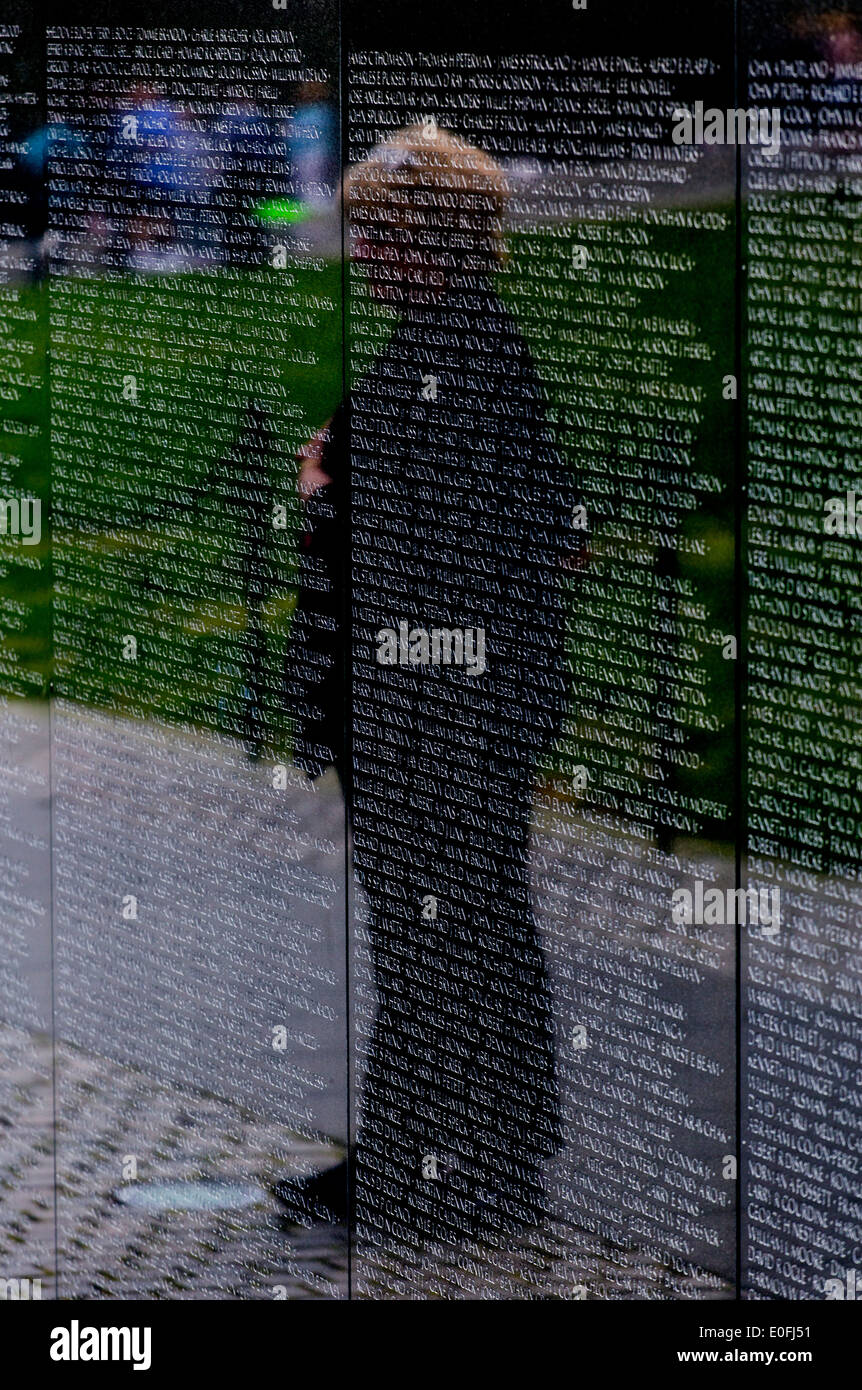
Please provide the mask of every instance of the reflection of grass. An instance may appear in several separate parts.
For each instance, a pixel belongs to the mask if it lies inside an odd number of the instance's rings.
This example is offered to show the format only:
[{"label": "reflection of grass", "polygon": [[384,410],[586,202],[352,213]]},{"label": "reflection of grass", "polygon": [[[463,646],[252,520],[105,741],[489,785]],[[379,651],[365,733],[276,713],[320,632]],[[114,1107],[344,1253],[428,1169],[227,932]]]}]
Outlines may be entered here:
[{"label": "reflection of grass", "polygon": [[[242,732],[249,667],[247,584],[250,570],[259,575],[263,597],[260,614],[266,649],[263,695],[275,741],[284,730],[279,671],[293,604],[296,557],[295,449],[330,415],[341,391],[340,265],[321,269],[60,281],[51,286],[53,475],[56,601],[55,679],[58,692],[85,702]],[[636,325],[650,316],[694,322],[704,357],[670,363],[671,380],[704,386],[703,417],[693,449],[698,471],[730,481],[732,410],[720,397],[723,354],[732,338],[732,245],[653,228],[651,245],[662,252],[700,255],[696,268],[640,295],[631,330],[596,326],[579,341],[571,332],[596,282],[568,275],[570,243],[558,235],[514,235],[501,285],[523,327],[549,390],[552,417],[590,513],[597,573],[577,590],[574,721],[587,763],[602,717],[577,721],[585,692],[577,677],[579,660],[605,672],[609,689],[620,683],[620,649],[630,671],[654,672],[653,654],[636,646],[645,612],[625,603],[614,580],[602,577],[602,562],[629,563],[617,520],[628,497],[620,463],[621,424],[627,420],[636,459],[639,435],[631,404],[654,362]],[[683,534],[708,539],[705,555],[681,554],[677,570],[705,606],[706,622],[677,622],[677,638],[697,647],[711,709],[726,726],[732,715],[732,671],[714,638],[732,630],[732,518],[723,498],[700,497],[700,509],[683,519]],[[0,598],[25,597],[31,608],[23,627],[8,633],[7,645],[44,677],[48,672],[49,586],[35,587],[24,571],[0,575]],[[703,759],[700,773],[675,773],[682,788],[707,784],[717,797],[729,784],[732,745],[727,735],[701,732],[679,711],[687,746]],[[582,384],[603,373],[611,381],[604,420],[583,426]],[[379,345],[389,321],[364,299],[353,332]],[[245,409],[253,399],[266,411],[268,438],[249,442]],[[285,503],[291,524],[278,532],[263,520],[267,499]],[[44,456],[29,450],[27,483],[45,495]],[[138,663],[123,662],[120,642],[130,632],[138,638]],[[638,542],[649,549],[654,520],[646,507]],[[647,752],[636,749],[626,757],[649,776]],[[254,531],[262,545],[254,564],[247,550]],[[33,419],[45,424],[45,400],[33,406]],[[137,401],[123,394],[134,376]],[[608,771],[608,790],[625,769]],[[638,570],[638,583],[649,583],[649,568]]]},{"label": "reflection of grass", "polygon": [[[45,418],[44,361],[45,327],[44,290],[37,285],[19,289],[0,289],[0,383],[3,405],[0,411],[0,496],[31,496],[46,499],[48,471],[42,432]],[[44,695],[51,670],[50,635],[51,582],[48,564],[50,552],[48,518],[43,505],[41,544],[25,547],[15,538],[0,535],[0,690],[24,696]],[[33,380],[29,387],[14,382],[24,372]]]},{"label": "reflection of grass", "polygon": [[[615,690],[624,691],[640,682],[658,682],[659,697],[670,702],[685,752],[700,762],[696,769],[675,763],[668,779],[683,801],[702,796],[729,802],[732,796],[734,689],[733,664],[722,660],[720,635],[734,632],[732,475],[734,412],[720,394],[728,344],[733,342],[733,232],[695,236],[674,228],[651,228],[648,251],[656,259],[694,257],[694,267],[684,274],[664,275],[650,288],[639,285],[625,326],[614,322],[614,306],[601,300],[609,285],[620,286],[619,304],[626,305],[627,274],[636,267],[639,242],[626,243],[628,223],[589,227],[590,260],[601,268],[596,278],[571,272],[572,236],[527,234],[513,239],[502,290],[523,327],[550,398],[552,419],[590,517],[592,566],[584,581],[573,585],[572,645],[573,693],[568,760],[558,753],[551,774],[583,762],[593,769],[592,784],[602,802],[620,808],[624,795],[650,799],[650,779],[655,776],[654,727],[608,745]],[[650,476],[642,459],[644,430],[638,407],[644,384],[660,380],[703,391],[688,463],[672,446]],[[703,555],[683,544],[672,558],[669,574],[691,588],[687,604],[694,618],[672,603],[672,635],[665,670],[644,629],[660,615],[660,573],[669,568],[657,542],[662,513],[677,515],[683,542],[703,541]],[[663,354],[667,333],[659,325],[684,319],[692,323],[697,355],[683,359]],[[719,728],[701,729],[682,703],[682,688],[696,666],[707,701],[706,713]],[[678,509],[671,496],[685,491],[696,473],[719,480],[720,493],[691,492],[690,502]],[[628,247],[623,272],[614,261],[620,246]],[[639,494],[645,485],[654,488],[650,502]]]},{"label": "reflection of grass", "polygon": [[[62,574],[55,626],[57,688],[68,696],[241,732],[247,691],[252,680],[249,622],[258,611],[265,651],[263,696],[272,713],[279,703],[278,678],[295,579],[295,450],[334,408],[341,388],[340,268],[330,265],[323,269],[62,283],[52,289],[51,326],[63,367],[53,395],[56,559]],[[78,433],[80,393],[95,404],[96,430],[91,437]],[[136,635],[139,655],[135,663],[121,660],[122,636]],[[291,523],[285,530],[272,527],[272,506],[283,503]],[[250,401],[262,407],[259,426],[246,415]],[[257,577],[257,593],[248,593],[249,575]]]}]

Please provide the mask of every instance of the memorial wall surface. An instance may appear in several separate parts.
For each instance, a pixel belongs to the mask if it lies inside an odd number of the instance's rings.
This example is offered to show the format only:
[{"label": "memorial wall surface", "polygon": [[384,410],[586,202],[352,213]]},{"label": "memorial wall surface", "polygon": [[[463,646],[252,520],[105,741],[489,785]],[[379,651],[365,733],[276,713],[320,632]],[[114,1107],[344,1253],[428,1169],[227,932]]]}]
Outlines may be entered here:
[{"label": "memorial wall surface", "polygon": [[0,1277],[65,1299],[696,1300],[852,1299],[862,1260],[860,830],[859,428],[862,25],[850,8],[713,3],[699,13],[571,3],[540,14],[290,1],[201,9],[185,1],[131,15],[104,5],[0,25],[3,159],[0,738],[3,744],[0,1018],[5,1054]]},{"label": "memorial wall surface", "polygon": [[860,865],[860,607],[855,508],[860,462],[860,289],[862,36],[850,15],[798,13],[772,47],[750,32],[746,69],[749,100],[781,111],[782,149],[773,159],[751,150],[745,160],[745,310],[748,393],[746,507],[748,700],[745,737],[747,794],[746,882],[751,890],[780,901],[781,932],[748,934],[745,945],[744,1105],[746,1220],[743,1236],[746,1286],[759,1298],[849,1297],[862,1247],[860,1144],[862,1140]]}]

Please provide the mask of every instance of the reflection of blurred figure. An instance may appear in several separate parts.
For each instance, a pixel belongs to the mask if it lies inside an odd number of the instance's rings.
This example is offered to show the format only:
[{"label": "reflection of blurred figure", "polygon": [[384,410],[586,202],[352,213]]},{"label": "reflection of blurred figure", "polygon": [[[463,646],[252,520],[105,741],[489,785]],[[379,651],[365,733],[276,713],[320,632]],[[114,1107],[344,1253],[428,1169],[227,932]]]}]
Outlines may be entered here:
[{"label": "reflection of blurred figure", "polygon": [[139,86],[121,102],[114,117],[106,163],[107,190],[112,200],[125,200],[129,211],[119,220],[113,218],[114,249],[130,268],[140,270],[172,271],[193,264],[201,252],[204,223],[200,213],[210,200],[213,177],[202,156],[208,152],[208,139],[189,116],[154,90]]},{"label": "reflection of blurred figure", "polygon": [[798,36],[807,40],[813,40],[818,50],[832,66],[862,63],[862,39],[855,16],[844,11],[832,10],[821,14],[804,13],[796,17],[791,26],[793,32]]},{"label": "reflection of blurred figure", "polygon": [[[26,211],[22,217],[25,224],[27,237],[35,254],[34,269],[38,275],[47,269],[49,256],[66,243],[67,239],[79,233],[83,218],[74,182],[66,175],[92,156],[85,133],[68,122],[54,121],[31,132],[22,143],[14,176],[14,186],[26,196]],[[51,218],[52,232],[48,231],[48,191],[49,169],[52,180]]]},{"label": "reflection of blurred figure", "polygon": [[249,101],[231,104],[219,117],[214,133],[223,171],[219,178],[218,207],[226,209],[229,220],[222,233],[223,256],[230,265],[260,266],[264,261],[266,240],[264,231],[254,217],[255,208],[263,198],[284,198],[288,191],[288,162],[277,123],[269,114]]},{"label": "reflection of blurred figure", "polygon": [[[819,93],[813,107],[807,147],[812,154],[818,154],[832,165],[835,179],[835,195],[838,200],[854,196],[855,157],[848,161],[847,156],[855,156],[862,145],[862,135],[858,123],[858,100],[852,74],[862,65],[862,34],[857,17],[844,11],[828,10],[822,13],[803,12],[794,14],[789,21],[789,29],[797,43],[801,40],[801,57],[808,64],[818,60],[816,77],[811,73]],[[829,65],[829,71],[823,74],[823,60]]]},{"label": "reflection of blurred figure", "polygon": [[309,81],[303,84],[298,94],[296,111],[287,131],[291,181],[294,197],[313,207],[327,206],[332,201],[338,172],[338,141],[335,109],[330,100],[326,83]]},{"label": "reflection of blurred figure", "polygon": [[[36,185],[41,185],[47,176],[49,159],[83,160],[90,157],[90,153],[87,138],[82,131],[65,122],[54,122],[36,130],[25,140],[20,158],[21,167],[26,177]],[[65,186],[55,197],[62,206],[73,200]]]},{"label": "reflection of blurred figure", "polygon": [[338,256],[341,251],[341,222],[336,194],[338,186],[340,163],[337,109],[332,103],[327,85],[322,82],[305,82],[298,91],[296,109],[285,130],[285,147],[290,169],[291,225],[284,228],[284,239],[292,241],[295,255]]},{"label": "reflection of blurred figure", "polygon": [[[559,1145],[549,989],[529,900],[528,848],[534,759],[553,739],[561,717],[563,617],[559,583],[572,502],[543,418],[542,394],[526,345],[491,284],[506,193],[502,173],[487,155],[431,125],[403,131],[350,173],[354,257],[364,266],[372,294],[401,315],[389,344],[323,433],[308,447],[300,482],[312,520],[289,666],[290,694],[300,702],[296,758],[313,776],[334,759],[340,766],[351,810],[356,871],[369,901],[371,943],[379,1002],[355,1147],[354,1214],[363,1232],[457,1235],[484,1223],[530,1225],[543,1211],[541,1164]],[[454,665],[379,664],[376,634],[406,621],[412,630],[484,628],[487,670],[480,677]],[[353,630],[348,644],[342,639],[337,518],[348,514],[351,526]],[[335,1172],[302,1188],[336,1215],[344,1206],[345,1172]],[[339,666],[344,659],[350,672],[353,722],[352,753],[341,745],[344,698]],[[291,1203],[299,1192],[284,1182],[278,1194]]]}]

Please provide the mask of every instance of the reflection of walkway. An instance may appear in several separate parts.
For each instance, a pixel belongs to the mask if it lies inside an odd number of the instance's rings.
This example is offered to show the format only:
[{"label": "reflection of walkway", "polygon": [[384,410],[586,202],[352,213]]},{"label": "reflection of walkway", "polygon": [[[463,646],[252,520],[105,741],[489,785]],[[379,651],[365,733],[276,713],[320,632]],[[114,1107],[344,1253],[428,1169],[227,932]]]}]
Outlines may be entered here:
[{"label": "reflection of walkway", "polygon": [[[53,828],[49,825],[45,782],[47,719],[39,710],[6,758],[35,768],[5,826],[24,825],[27,845],[6,848],[29,863],[29,897],[47,885],[47,845],[53,839],[61,1293],[89,1296],[269,1297],[280,1283],[294,1296],[336,1296],[343,1287],[343,1245],[337,1232],[320,1230],[285,1236],[273,1200],[231,1215],[143,1216],[114,1201],[128,1158],[135,1158],[140,1180],[210,1177],[266,1186],[279,1173],[331,1162],[346,1131],[343,805],[331,777],[313,786],[290,770],[275,788],[272,765],[250,763],[233,741],[108,716],[57,702],[52,720]],[[596,1123],[610,1135],[618,1157],[655,1116],[647,1087],[635,1106],[603,1082],[601,1052],[651,1016],[644,1002],[617,1019],[620,957],[648,945],[670,968],[646,993],[685,1024],[688,1045],[705,1055],[732,1043],[716,1003],[732,986],[727,956],[693,988],[679,974],[678,944],[665,932],[668,894],[655,875],[692,873],[693,865],[647,863],[648,847],[621,834],[605,839],[564,810],[566,837],[552,835],[550,806],[542,806],[535,849],[535,891],[558,1002],[560,1074],[571,1144],[552,1172],[553,1227],[502,1252],[471,1247],[418,1251],[410,1261],[391,1251],[355,1252],[354,1295],[362,1297],[633,1297],[641,1293],[716,1296],[722,1284],[694,1268],[666,1268],[646,1240],[626,1234],[636,1210],[615,1200],[636,1178],[630,1162],[595,1160]],[[3,1013],[18,1025],[19,1077],[8,1082],[2,1114],[13,1124],[4,1175],[17,1190],[13,1218],[31,1241],[28,1270],[50,1271],[54,1262],[49,1050],[24,1046],[50,995],[49,914],[33,912],[32,957],[18,967],[36,1004],[15,1018],[13,989],[2,990]],[[727,1108],[728,1071],[720,1084],[678,1068],[700,1118],[719,1124]],[[598,1045],[587,1055],[572,1055],[571,1030],[586,1020]],[[713,1154],[716,1145],[678,1130],[674,1143],[687,1152]],[[3,1259],[21,1252],[7,1226]],[[602,979],[614,981],[613,1008],[600,988]],[[356,959],[354,977],[368,980],[367,965]],[[273,1048],[273,1028],[283,1027],[283,1048]],[[365,990],[362,1011],[373,1009],[373,994]],[[641,1183],[640,1203],[655,1201]],[[598,1218],[605,1237],[588,1232]],[[652,873],[651,899],[641,894]]]},{"label": "reflection of walkway", "polygon": [[[240,1211],[156,1214],[134,1211],[115,1199],[124,1186],[121,1166],[134,1156],[140,1181],[214,1178],[268,1187],[273,1179],[291,1170],[317,1168],[338,1160],[338,1150],[301,1140],[252,1115],[240,1105],[182,1087],[157,1083],[142,1073],[59,1045],[57,1052],[58,1125],[57,1140],[60,1298],[182,1299],[337,1298],[346,1290],[346,1244],[344,1230],[321,1227],[288,1233],[281,1229],[277,1202],[264,1193],[258,1205]],[[0,1113],[4,1121],[0,1181],[5,1188],[0,1236],[0,1278],[42,1278],[42,1298],[54,1297],[53,1149],[50,1042],[7,1027],[0,1030],[0,1045],[8,1062],[0,1086]]]},{"label": "reflection of walkway", "polygon": [[654,1299],[720,1300],[732,1296],[730,1285],[694,1274],[681,1281],[677,1272],[656,1255],[608,1242],[598,1243],[578,1229],[554,1221],[546,1228],[495,1245],[470,1240],[457,1247],[430,1244],[416,1252],[408,1267],[393,1248],[353,1256],[351,1288],[353,1299],[391,1300],[395,1299],[603,1301]]},{"label": "reflection of walkway", "polygon": [[344,1019],[344,875],[343,810],[334,783],[313,787],[290,769],[274,784],[273,765],[251,763],[235,741],[107,716],[59,702],[52,719],[55,971],[57,1037],[77,1046],[72,1080],[61,1071],[58,1116],[59,1218],[63,1287],[82,1284],[106,1295],[113,1283],[129,1298],[144,1284],[180,1297],[271,1297],[273,1286],[337,1297],[341,1270],[332,1233],[308,1232],[297,1246],[279,1229],[276,1202],[221,1216],[181,1214],[156,1219],[122,1210],[105,1194],[117,1186],[126,1156],[137,1158],[139,1179],[204,1177],[265,1184],[292,1169],[312,1170],[339,1156],[327,1139],[346,1134],[346,1039]]},{"label": "reflection of walkway", "polygon": [[33,1035],[0,1023],[0,1249],[0,1279],[42,1279],[42,1298],[48,1297],[55,1264],[53,1176],[54,1141],[53,1132],[52,1061],[50,1037]]},{"label": "reflection of walkway", "polygon": [[58,1036],[84,1049],[146,1070],[150,1075],[211,1091],[308,1137],[346,1135],[346,1040],[344,999],[345,873],[343,806],[333,778],[314,785],[290,767],[276,786],[272,764],[250,762],[236,741],[109,716],[57,702],[52,721],[55,970]]},{"label": "reflection of walkway", "polygon": [[555,1213],[626,1246],[657,1249],[675,1255],[681,1288],[702,1269],[711,1271],[717,1287],[734,1272],[736,1183],[721,1179],[725,1155],[735,1154],[735,928],[673,924],[672,892],[700,880],[708,884],[733,884],[733,860],[715,846],[697,841],[668,853],[610,809],[591,811],[550,791],[537,804],[538,827],[534,839],[534,897],[554,988],[558,1066],[567,1148],[551,1169]]},{"label": "reflection of walkway", "polygon": [[[264,1185],[293,1166],[323,1166],[337,1157],[336,1151],[278,1134],[236,1105],[184,1089],[156,1084],[142,1073],[58,1047],[58,1102],[63,1118],[58,1135],[60,1262],[60,1297],[94,1299],[321,1299],[345,1297],[347,1285],[347,1249],[344,1229],[316,1226],[307,1231],[282,1231],[275,1202],[265,1197],[258,1206],[237,1212],[155,1215],[136,1212],[116,1201],[118,1165],[136,1143],[140,1178],[196,1179],[209,1176]],[[508,1242],[503,1249],[469,1240],[459,1247],[426,1245],[406,1264],[400,1246],[354,1254],[352,1292],[359,1299],[557,1299],[681,1296],[679,1277],[669,1266],[641,1251],[596,1242],[583,1233],[555,1221],[548,1230]],[[7,1027],[0,1030],[0,1045],[9,1063],[0,1086],[0,1113],[12,1128],[4,1130],[0,1175],[5,1197],[0,1232],[0,1277],[42,1279],[42,1299],[54,1297],[50,1042]],[[712,1283],[692,1277],[683,1282],[683,1297],[715,1298],[722,1294]]]},{"label": "reflection of walkway", "polygon": [[149,1216],[115,1202],[127,1158],[136,1159],[139,1180],[213,1178],[263,1186],[293,1170],[315,1170],[340,1156],[332,1137],[346,1134],[343,807],[332,780],[313,787],[289,770],[285,786],[273,787],[273,767],[250,763],[234,741],[121,719],[55,701],[51,726],[53,824],[48,799],[48,720],[45,706],[4,707],[0,716],[0,744],[9,775],[0,787],[0,938],[0,1019],[7,1019],[0,1084],[0,1182],[11,1196],[0,1222],[0,1278],[42,1277],[45,1297],[54,1266],[53,1142],[51,1080],[51,920],[48,895],[53,851],[57,1070],[58,1219],[62,1297],[280,1297],[338,1297],[344,1286],[343,1237],[327,1229],[285,1234],[274,1199],[235,1213]]}]

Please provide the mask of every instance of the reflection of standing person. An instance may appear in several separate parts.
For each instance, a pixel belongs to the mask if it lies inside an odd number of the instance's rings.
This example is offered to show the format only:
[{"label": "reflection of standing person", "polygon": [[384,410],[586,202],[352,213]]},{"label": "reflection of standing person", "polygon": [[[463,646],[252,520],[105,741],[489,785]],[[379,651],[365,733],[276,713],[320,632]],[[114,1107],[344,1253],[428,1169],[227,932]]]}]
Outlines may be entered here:
[{"label": "reflection of standing person", "polygon": [[[403,131],[350,173],[353,255],[366,269],[371,292],[401,314],[390,342],[307,454],[300,482],[316,515],[295,627],[289,686],[301,704],[296,758],[312,775],[333,759],[340,763],[351,809],[356,873],[367,894],[378,1002],[355,1148],[353,1211],[363,1233],[457,1236],[482,1223],[532,1224],[543,1210],[541,1162],[559,1146],[550,995],[529,897],[528,849],[534,760],[558,731],[563,695],[561,568],[568,547],[571,498],[543,418],[542,394],[526,345],[491,284],[506,193],[501,170],[483,153],[433,126]],[[407,622],[410,630],[484,631],[486,669],[481,675],[456,664],[380,663],[379,634]],[[338,632],[337,547],[326,512],[343,513],[349,496],[352,540],[352,635],[346,645]],[[352,753],[346,766],[339,742],[342,701],[338,664],[345,651],[351,680]],[[303,1189],[335,1213],[343,1204],[343,1174],[332,1173]],[[290,1201],[297,1191],[282,1183],[279,1195]]]}]

